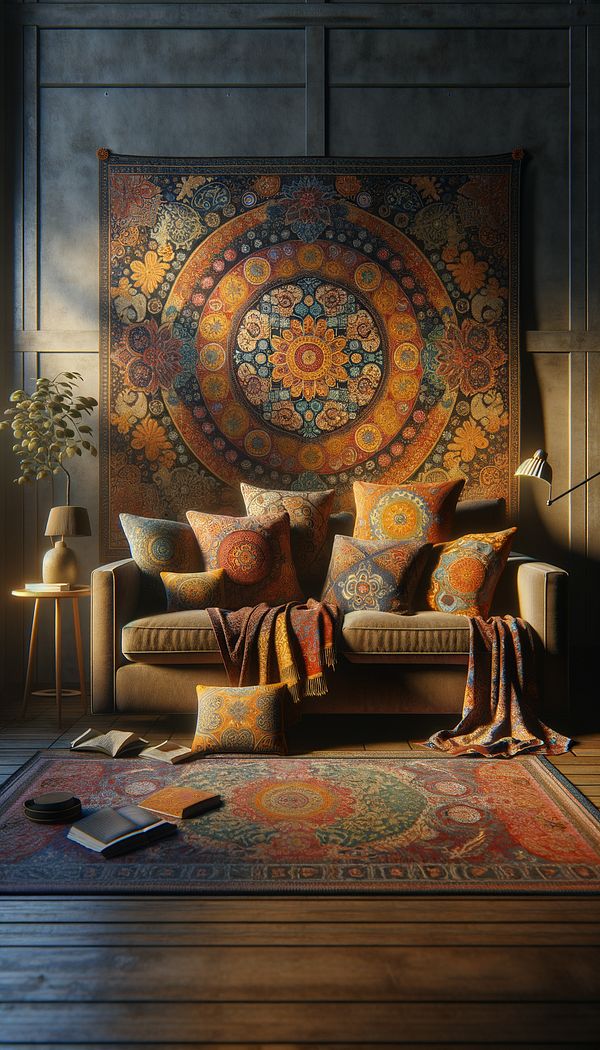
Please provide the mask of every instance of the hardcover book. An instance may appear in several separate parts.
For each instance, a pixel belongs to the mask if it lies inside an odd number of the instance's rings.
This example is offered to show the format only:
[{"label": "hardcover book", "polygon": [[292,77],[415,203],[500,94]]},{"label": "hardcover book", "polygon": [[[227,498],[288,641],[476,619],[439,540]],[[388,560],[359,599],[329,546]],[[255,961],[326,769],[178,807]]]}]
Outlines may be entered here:
[{"label": "hardcover book", "polygon": [[169,786],[155,792],[140,803],[141,807],[168,817],[180,819],[195,816],[217,807],[221,804],[221,796],[210,791],[202,791],[191,788],[178,786]]},{"label": "hardcover book", "polygon": [[72,826],[67,837],[73,841],[108,858],[151,844],[176,832],[176,825],[153,815],[135,804],[116,809],[106,808],[97,810]]}]

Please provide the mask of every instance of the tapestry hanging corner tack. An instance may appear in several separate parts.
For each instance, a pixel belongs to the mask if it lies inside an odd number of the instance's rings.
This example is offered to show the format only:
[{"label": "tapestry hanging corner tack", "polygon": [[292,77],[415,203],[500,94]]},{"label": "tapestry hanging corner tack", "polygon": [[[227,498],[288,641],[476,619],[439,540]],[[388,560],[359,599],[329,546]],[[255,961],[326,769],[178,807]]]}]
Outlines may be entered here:
[{"label": "tapestry hanging corner tack", "polygon": [[515,511],[519,424],[518,275],[520,159],[512,155],[461,159],[180,159],[125,157],[103,150],[100,159],[101,364],[102,380],[101,555],[118,556],[127,547],[117,519],[120,512],[180,519],[192,508],[224,513],[240,511],[239,481],[278,489],[335,488],[338,509],[352,507],[352,484],[357,478],[382,483],[465,479],[463,498],[505,498],[509,511]]}]

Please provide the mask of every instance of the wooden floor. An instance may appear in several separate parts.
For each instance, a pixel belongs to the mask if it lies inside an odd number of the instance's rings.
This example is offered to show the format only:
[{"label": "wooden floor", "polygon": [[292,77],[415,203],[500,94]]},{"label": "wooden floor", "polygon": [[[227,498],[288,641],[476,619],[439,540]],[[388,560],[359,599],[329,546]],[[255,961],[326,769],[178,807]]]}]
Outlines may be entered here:
[{"label": "wooden floor", "polygon": [[[295,1047],[417,1047],[422,1050],[445,1047],[598,1047],[600,1039],[600,898],[577,898],[239,898],[235,899],[0,897],[0,1047],[111,1047],[121,1050],[137,1047],[265,1047],[291,1050]],[[406,751],[435,727],[423,719],[362,719],[313,718],[298,728],[291,741],[295,752],[358,748]],[[4,780],[40,749],[61,749],[76,735],[77,725],[60,734],[48,708],[40,708],[30,721],[0,725],[0,779]],[[573,753],[554,762],[595,804],[600,805],[600,732],[581,732]],[[190,742],[191,719],[84,717],[78,728],[128,725],[155,742],[168,736]]]}]

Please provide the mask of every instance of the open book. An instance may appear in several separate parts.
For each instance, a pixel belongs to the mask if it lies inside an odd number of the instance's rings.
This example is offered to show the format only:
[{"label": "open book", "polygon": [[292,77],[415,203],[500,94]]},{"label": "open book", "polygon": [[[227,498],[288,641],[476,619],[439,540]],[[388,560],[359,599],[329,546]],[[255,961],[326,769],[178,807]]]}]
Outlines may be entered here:
[{"label": "open book", "polygon": [[99,751],[113,757],[138,750],[149,742],[145,739],[140,737],[136,733],[116,730],[111,730],[103,734],[99,734],[90,728],[71,742],[71,750],[94,751]]},{"label": "open book", "polygon": [[193,752],[190,747],[183,745],[177,744],[167,739],[161,743],[144,748],[140,753],[139,757],[153,759],[171,764],[176,764],[184,761],[190,758],[199,757],[197,752]]},{"label": "open book", "polygon": [[68,833],[68,838],[77,843],[106,857],[112,857],[153,843],[176,832],[178,826],[160,818],[136,805],[128,805],[118,809],[104,808],[96,811],[74,824]]}]

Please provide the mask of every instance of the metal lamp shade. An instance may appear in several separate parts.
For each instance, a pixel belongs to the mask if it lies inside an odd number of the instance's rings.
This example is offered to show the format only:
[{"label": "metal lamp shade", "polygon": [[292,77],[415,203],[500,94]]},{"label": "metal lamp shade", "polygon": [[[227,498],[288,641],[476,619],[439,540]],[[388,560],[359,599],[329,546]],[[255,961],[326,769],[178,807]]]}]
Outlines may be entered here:
[{"label": "metal lamp shade", "polygon": [[547,453],[542,449],[538,449],[532,456],[521,463],[515,472],[515,476],[524,476],[538,478],[544,481],[551,487],[552,483],[552,468],[548,462]]},{"label": "metal lamp shade", "polygon": [[45,532],[45,536],[91,536],[91,529],[87,508],[74,506],[55,506],[50,511]]}]

